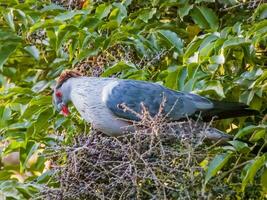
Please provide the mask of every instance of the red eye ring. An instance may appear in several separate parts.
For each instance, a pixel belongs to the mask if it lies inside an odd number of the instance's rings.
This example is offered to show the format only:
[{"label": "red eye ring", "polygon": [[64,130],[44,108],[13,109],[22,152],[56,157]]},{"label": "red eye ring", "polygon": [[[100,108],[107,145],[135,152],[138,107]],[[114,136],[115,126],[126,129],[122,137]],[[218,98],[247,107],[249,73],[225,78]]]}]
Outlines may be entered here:
[{"label": "red eye ring", "polygon": [[62,93],[60,91],[56,91],[56,93],[55,93],[58,98],[61,98],[62,97]]}]

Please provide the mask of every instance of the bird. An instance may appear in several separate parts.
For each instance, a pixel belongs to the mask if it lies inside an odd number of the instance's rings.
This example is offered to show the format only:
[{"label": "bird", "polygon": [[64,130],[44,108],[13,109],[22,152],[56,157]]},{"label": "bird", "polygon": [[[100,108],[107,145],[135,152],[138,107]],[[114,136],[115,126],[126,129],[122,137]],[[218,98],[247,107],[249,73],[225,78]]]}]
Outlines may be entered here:
[{"label": "bird", "polygon": [[92,127],[100,131],[109,136],[117,136],[134,131],[131,122],[140,121],[140,117],[137,113],[141,113],[144,106],[151,116],[156,116],[164,100],[164,106],[161,113],[165,116],[166,121],[181,121],[190,118],[196,119],[196,117],[200,118],[204,123],[213,119],[222,119],[231,118],[254,115],[258,114],[258,111],[251,109],[245,104],[237,102],[216,101],[199,95],[187,92],[177,91],[167,88],[159,84],[145,81],[113,78],[97,77],[92,77],[82,76],[78,71],[72,70],[67,70],[60,75],[54,88],[53,95],[53,103],[57,111],[61,112],[65,117],[70,114],[68,107],[69,102],[71,102],[84,120],[90,123]]}]

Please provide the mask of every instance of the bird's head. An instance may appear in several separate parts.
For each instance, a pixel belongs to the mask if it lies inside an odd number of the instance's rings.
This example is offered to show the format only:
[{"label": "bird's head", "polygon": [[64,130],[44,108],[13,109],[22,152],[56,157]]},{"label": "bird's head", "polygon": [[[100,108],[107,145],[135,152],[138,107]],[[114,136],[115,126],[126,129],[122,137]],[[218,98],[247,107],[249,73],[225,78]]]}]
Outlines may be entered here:
[{"label": "bird's head", "polygon": [[65,116],[68,116],[70,112],[69,111],[68,107],[68,103],[70,100],[70,91],[71,85],[67,83],[67,81],[68,79],[74,77],[78,77],[82,75],[79,72],[75,71],[64,71],[58,78],[56,87],[54,88],[53,95],[52,100],[53,98],[53,103],[55,107],[56,110]]},{"label": "bird's head", "polygon": [[67,105],[69,100],[66,98],[63,92],[64,91],[60,91],[62,90],[60,89],[55,88],[54,90],[53,97],[53,103],[57,111],[64,115],[64,116],[68,116],[69,114],[69,110]]}]

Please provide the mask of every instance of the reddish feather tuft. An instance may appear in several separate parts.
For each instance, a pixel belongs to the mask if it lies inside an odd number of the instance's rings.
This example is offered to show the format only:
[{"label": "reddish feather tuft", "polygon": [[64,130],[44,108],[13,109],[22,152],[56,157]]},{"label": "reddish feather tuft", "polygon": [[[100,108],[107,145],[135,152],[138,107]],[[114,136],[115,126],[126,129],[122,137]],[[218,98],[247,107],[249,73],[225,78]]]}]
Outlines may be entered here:
[{"label": "reddish feather tuft", "polygon": [[60,98],[62,97],[62,93],[58,91],[56,91],[56,95],[59,99]]},{"label": "reddish feather tuft", "polygon": [[61,113],[62,111],[62,113],[65,117],[69,115],[70,113],[67,106],[65,105],[63,105],[62,108]]},{"label": "reddish feather tuft", "polygon": [[62,72],[60,76],[58,77],[57,81],[57,85],[61,85],[70,78],[75,77],[79,77],[83,75],[80,73],[80,72],[72,70],[67,70],[63,72]]}]

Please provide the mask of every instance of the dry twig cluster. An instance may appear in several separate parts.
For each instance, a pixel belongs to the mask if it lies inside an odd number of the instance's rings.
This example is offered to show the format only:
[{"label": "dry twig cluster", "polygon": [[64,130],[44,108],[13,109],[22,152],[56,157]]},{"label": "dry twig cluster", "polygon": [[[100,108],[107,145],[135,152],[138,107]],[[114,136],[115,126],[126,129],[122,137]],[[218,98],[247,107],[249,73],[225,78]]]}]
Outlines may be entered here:
[{"label": "dry twig cluster", "polygon": [[152,53],[146,56],[140,57],[137,55],[133,47],[124,45],[122,44],[117,44],[111,47],[110,47],[104,51],[99,53],[97,56],[91,56],[84,59],[75,64],[75,69],[82,73],[83,75],[88,76],[93,76],[97,77],[101,75],[104,71],[105,68],[111,67],[115,64],[119,63],[120,62],[124,62],[135,66],[140,69],[149,68],[153,69],[156,66],[163,60],[163,57],[167,55],[170,51],[171,50],[166,50],[164,49],[160,51]]},{"label": "dry twig cluster", "polygon": [[56,169],[57,173],[56,177],[60,184],[59,189],[50,189],[44,193],[46,199],[200,199],[206,197],[203,187],[203,170],[200,166],[200,162],[207,156],[207,149],[202,141],[206,138],[204,132],[209,128],[207,125],[198,123],[190,120],[185,122],[166,123],[161,115],[151,117],[148,112],[142,111],[142,121],[135,124],[137,130],[134,134],[130,134],[119,137],[109,137],[95,131],[91,131],[89,135],[78,135],[72,147],[62,148],[66,153],[67,158],[65,166]]},{"label": "dry twig cluster", "polygon": [[58,4],[65,7],[66,8],[71,10],[72,9],[82,9],[83,5],[86,1],[84,0],[52,0],[53,3]]}]

